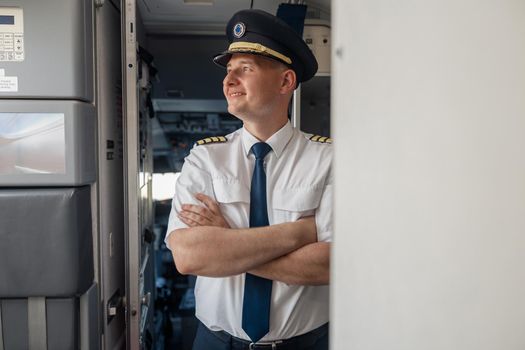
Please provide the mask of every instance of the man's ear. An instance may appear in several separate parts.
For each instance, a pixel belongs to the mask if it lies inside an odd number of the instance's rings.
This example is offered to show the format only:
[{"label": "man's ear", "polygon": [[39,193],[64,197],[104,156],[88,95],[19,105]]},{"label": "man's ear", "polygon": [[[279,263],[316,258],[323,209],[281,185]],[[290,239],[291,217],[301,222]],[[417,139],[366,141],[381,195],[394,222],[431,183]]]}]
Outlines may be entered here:
[{"label": "man's ear", "polygon": [[282,78],[283,76],[281,88],[281,93],[285,94],[290,92],[294,90],[296,86],[297,80],[295,72],[291,69],[288,69],[282,72]]}]

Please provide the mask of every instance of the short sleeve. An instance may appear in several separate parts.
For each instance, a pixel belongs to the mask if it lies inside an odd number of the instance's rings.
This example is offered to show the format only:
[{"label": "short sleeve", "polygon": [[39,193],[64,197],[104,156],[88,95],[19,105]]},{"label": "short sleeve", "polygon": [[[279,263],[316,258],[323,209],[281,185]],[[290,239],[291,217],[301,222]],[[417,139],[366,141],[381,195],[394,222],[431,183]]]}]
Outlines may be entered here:
[{"label": "short sleeve", "polygon": [[194,196],[197,193],[203,193],[211,198],[215,199],[211,177],[208,172],[200,168],[197,164],[202,163],[199,158],[199,156],[192,151],[188,157],[185,160],[181,173],[176,182],[174,195],[165,238],[166,247],[170,248],[167,243],[169,235],[175,230],[188,227],[178,217],[182,204],[191,204],[202,205]]},{"label": "short sleeve", "polygon": [[315,217],[317,232],[318,242],[332,242],[333,226],[333,179],[330,173],[327,179],[319,205],[315,212]]}]

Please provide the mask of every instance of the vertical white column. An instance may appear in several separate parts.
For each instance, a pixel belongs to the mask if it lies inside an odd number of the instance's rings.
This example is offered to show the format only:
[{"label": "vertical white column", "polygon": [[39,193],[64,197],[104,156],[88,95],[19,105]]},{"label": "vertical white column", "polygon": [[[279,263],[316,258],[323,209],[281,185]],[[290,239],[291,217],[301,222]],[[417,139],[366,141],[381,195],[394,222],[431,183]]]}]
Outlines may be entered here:
[{"label": "vertical white column", "polygon": [[525,2],[521,0],[396,0],[334,0],[332,8],[334,41],[333,69],[333,126],[336,182],[335,215],[336,228],[332,280],[332,349],[343,350],[521,350],[525,348]]}]

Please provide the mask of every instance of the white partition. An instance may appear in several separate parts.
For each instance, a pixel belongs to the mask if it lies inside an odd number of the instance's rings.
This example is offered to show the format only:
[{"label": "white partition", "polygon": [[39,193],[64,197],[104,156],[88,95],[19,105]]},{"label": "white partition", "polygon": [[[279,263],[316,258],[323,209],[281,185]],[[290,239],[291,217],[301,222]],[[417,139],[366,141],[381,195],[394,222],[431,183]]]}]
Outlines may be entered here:
[{"label": "white partition", "polygon": [[336,226],[332,281],[332,350],[525,350],[525,152],[525,2],[521,0],[476,1],[466,0],[389,1],[385,0],[333,0],[333,104],[332,115],[335,152],[336,206]]}]

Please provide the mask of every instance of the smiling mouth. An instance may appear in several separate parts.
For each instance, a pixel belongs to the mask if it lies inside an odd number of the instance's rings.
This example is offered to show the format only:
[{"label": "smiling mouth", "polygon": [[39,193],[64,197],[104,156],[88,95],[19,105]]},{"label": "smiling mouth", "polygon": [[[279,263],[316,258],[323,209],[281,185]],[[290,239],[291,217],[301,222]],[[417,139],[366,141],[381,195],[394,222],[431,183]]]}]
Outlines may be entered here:
[{"label": "smiling mouth", "polygon": [[234,93],[229,94],[230,97],[236,97],[241,96],[246,94],[240,92],[236,92]]}]

